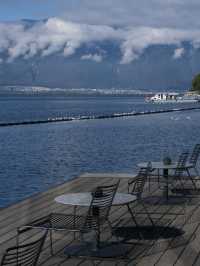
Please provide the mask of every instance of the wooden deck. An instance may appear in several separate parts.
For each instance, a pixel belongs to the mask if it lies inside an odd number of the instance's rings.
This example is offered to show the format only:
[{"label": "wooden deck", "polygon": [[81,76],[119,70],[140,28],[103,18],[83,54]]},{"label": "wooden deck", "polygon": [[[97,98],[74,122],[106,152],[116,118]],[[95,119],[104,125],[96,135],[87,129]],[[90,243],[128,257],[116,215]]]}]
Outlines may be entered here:
[{"label": "wooden deck", "polygon": [[[158,225],[170,225],[183,230],[184,234],[175,238],[171,237],[166,239],[133,241],[130,242],[131,249],[128,258],[128,262],[114,260],[112,261],[97,261],[97,265],[113,265],[117,262],[121,265],[126,265],[151,266],[149,265],[169,266],[173,265],[180,266],[200,265],[200,204],[199,197],[196,196],[187,201],[187,204],[171,205],[152,205],[148,204],[148,209],[154,219]],[[6,248],[15,245],[16,241],[16,228],[30,221],[43,216],[51,212],[57,212],[72,213],[72,207],[68,207],[57,203],[53,200],[57,196],[65,193],[90,191],[96,186],[115,182],[120,177],[120,192],[127,192],[127,180],[133,176],[129,174],[85,174],[80,177],[32,197],[6,208],[0,209],[0,259]],[[63,248],[73,240],[73,235],[68,233],[55,233],[54,246],[56,253],[54,257],[50,256],[49,240],[48,236],[40,257],[39,264],[45,266],[66,265],[90,265],[90,261],[83,259],[72,258],[70,259],[66,258],[63,253]],[[112,207],[111,214],[111,220],[113,225],[121,219],[121,225],[126,226],[135,226],[125,206],[120,207]],[[155,195],[163,192],[158,189],[156,182],[153,182],[150,192],[147,187],[145,193],[147,195]],[[137,218],[140,224],[148,224],[149,222],[147,218],[144,214],[137,214]],[[110,239],[109,231],[105,227],[104,238]],[[138,205],[134,207],[138,212],[142,207]],[[77,209],[81,213],[86,210],[82,207]],[[30,237],[34,238],[38,233]]]}]

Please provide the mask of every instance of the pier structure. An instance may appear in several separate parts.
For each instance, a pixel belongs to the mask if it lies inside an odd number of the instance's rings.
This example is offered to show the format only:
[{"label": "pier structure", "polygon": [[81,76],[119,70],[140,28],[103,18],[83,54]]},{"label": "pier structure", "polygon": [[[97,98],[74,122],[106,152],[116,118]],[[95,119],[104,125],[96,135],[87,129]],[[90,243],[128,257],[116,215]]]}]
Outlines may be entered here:
[{"label": "pier structure", "polygon": [[[151,266],[155,265],[160,266],[166,265],[167,266],[175,265],[177,266],[192,265],[196,266],[200,265],[200,203],[198,195],[191,197],[185,204],[167,205],[160,205],[159,203],[154,205],[148,204],[148,210],[156,221],[163,225],[174,226],[179,228],[184,232],[181,236],[164,239],[159,239],[140,241],[130,241],[131,249],[125,265]],[[120,179],[119,192],[127,192],[127,181],[134,176],[133,174],[97,173],[86,173],[74,179],[52,188],[47,191],[38,194],[5,208],[0,209],[0,259],[7,248],[16,244],[16,233],[17,228],[31,221],[53,212],[72,213],[73,209],[72,207],[56,203],[54,199],[61,194],[92,191],[97,185],[104,185],[116,182],[116,179]],[[63,253],[64,248],[73,241],[73,235],[66,232],[62,233],[55,233],[54,245],[55,253],[54,257],[50,253],[50,241],[48,236],[41,254],[38,265],[48,266],[57,265],[63,266],[72,265],[89,265],[88,259],[68,258]],[[111,209],[110,219],[113,226],[120,221],[125,229],[134,225],[129,213],[124,206],[116,206]],[[156,181],[151,187],[151,192],[147,186],[144,193],[147,195],[151,194],[155,195],[160,193]],[[110,261],[99,261],[97,265],[114,265],[117,261],[121,266],[125,262],[114,259]],[[140,225],[148,224],[147,217],[141,213],[137,218]],[[109,241],[111,237],[109,231],[105,227],[104,238]],[[84,213],[85,207],[78,207],[77,212]],[[134,209],[139,212],[141,206],[137,203]],[[37,235],[29,235],[30,240],[35,238]]]}]

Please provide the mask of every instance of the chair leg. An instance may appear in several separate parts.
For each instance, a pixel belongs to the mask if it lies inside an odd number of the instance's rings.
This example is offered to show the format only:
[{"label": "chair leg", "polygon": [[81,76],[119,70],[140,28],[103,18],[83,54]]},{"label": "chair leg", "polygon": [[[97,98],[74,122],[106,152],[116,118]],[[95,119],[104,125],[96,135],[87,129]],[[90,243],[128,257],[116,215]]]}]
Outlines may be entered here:
[{"label": "chair leg", "polygon": [[199,180],[199,173],[196,167],[194,167],[194,170]]},{"label": "chair leg", "polygon": [[137,221],[131,208],[128,203],[127,206],[129,213],[130,213],[134,223],[135,223],[136,227],[137,229],[138,227],[138,229],[140,240],[143,240],[144,239],[142,234],[141,233],[139,229],[140,227],[137,222]]},{"label": "chair leg", "polygon": [[111,237],[115,236],[116,239],[119,243],[119,237],[117,235],[113,234],[113,228],[111,223],[109,219],[107,219],[107,222],[109,226],[111,233]]},{"label": "chair leg", "polygon": [[98,225],[96,234],[96,238],[97,248],[100,248],[101,235],[101,231],[99,223]]},{"label": "chair leg", "polygon": [[[73,215],[74,213],[73,225],[75,229],[76,223],[75,225],[75,220],[76,214],[77,206],[74,206],[74,210]],[[76,237],[76,232],[74,232],[73,234],[73,238],[75,241]]]},{"label": "chair leg", "polygon": [[186,171],[188,175],[188,176],[190,179],[195,189],[197,189],[195,182],[192,178],[190,174],[189,169],[187,167]]},{"label": "chair leg", "polygon": [[50,237],[50,250],[52,257],[54,255],[53,248],[53,234],[52,230],[49,230],[50,234],[49,233]]},{"label": "chair leg", "polygon": [[111,222],[110,223],[109,219],[107,219],[107,222],[111,232],[111,237],[113,234],[113,230]]},{"label": "chair leg", "polygon": [[143,207],[146,214],[152,225],[153,226],[155,226],[155,224],[148,211],[143,201],[142,200],[140,201]]},{"label": "chair leg", "polygon": [[133,213],[133,212],[130,207],[128,203],[127,206],[129,213],[130,213],[133,220],[136,226],[139,227],[139,226]]},{"label": "chair leg", "polygon": [[157,175],[158,179],[157,177],[158,186],[160,189],[160,172],[158,168],[157,170]]},{"label": "chair leg", "polygon": [[160,177],[160,169],[158,169],[157,171],[158,179],[157,177],[158,187],[159,189],[163,189],[161,181],[162,174]]},{"label": "chair leg", "polygon": [[16,246],[20,245],[19,244],[19,228],[17,228],[17,232],[16,241]]},{"label": "chair leg", "polygon": [[149,176],[149,181],[148,179],[149,186],[148,187],[150,193],[151,190],[151,183],[150,185],[151,179],[150,174]]}]

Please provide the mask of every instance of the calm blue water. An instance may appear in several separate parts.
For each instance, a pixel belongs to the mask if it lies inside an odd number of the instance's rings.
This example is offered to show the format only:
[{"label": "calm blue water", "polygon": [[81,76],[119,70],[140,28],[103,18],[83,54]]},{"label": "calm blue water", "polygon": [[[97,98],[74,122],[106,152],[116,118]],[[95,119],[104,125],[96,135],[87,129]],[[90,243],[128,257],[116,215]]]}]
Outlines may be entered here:
[{"label": "calm blue water", "polygon": [[[81,115],[88,115],[86,116],[111,114],[115,113],[126,112],[150,110],[156,110],[173,108],[186,106],[185,107],[191,106],[191,104],[164,104],[158,105],[160,104],[145,103],[143,97],[135,97],[127,96],[121,97],[113,96],[83,97],[63,97],[59,96],[55,97],[49,96],[23,96],[25,97],[17,96],[6,96],[2,97],[1,95],[0,100],[0,122],[17,122],[29,120],[44,120],[49,118],[64,117],[77,117]],[[199,104],[193,104],[193,106],[197,106]]]},{"label": "calm blue water", "polygon": [[[176,158],[179,152],[189,149],[196,143],[200,143],[200,110],[192,111],[160,114],[100,120],[76,121],[46,124],[6,127],[0,127],[0,206],[3,207],[27,197],[40,191],[44,191],[54,184],[58,184],[66,180],[77,176],[81,173],[88,172],[136,172],[138,162],[149,160],[160,160],[166,155]],[[63,116],[76,116],[86,114],[100,114],[138,110],[152,110],[156,108],[163,109],[168,107],[143,103],[143,98],[125,97],[69,97],[59,97],[55,98],[49,97],[6,97],[0,99],[0,121],[16,121]]]}]

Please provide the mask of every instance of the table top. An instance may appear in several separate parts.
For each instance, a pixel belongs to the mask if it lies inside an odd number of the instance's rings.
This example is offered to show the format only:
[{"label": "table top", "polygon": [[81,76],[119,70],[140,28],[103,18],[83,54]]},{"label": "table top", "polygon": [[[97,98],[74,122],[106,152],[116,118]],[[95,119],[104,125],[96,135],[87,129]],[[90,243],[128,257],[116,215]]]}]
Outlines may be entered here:
[{"label": "table top", "polygon": [[[55,201],[58,203],[69,205],[78,206],[90,206],[91,200],[92,200],[92,196],[91,192],[85,192],[83,193],[70,193],[61,195],[55,198]],[[131,194],[125,193],[116,193],[112,204],[113,205],[115,206],[128,204],[135,201],[137,198],[136,196]]]},{"label": "table top", "polygon": [[[177,162],[174,162],[170,164],[165,164],[161,161],[159,162],[151,162],[152,168],[155,169],[176,169],[177,167]],[[143,163],[139,163],[138,166],[138,167],[143,168],[147,167],[148,162],[141,162]],[[185,165],[186,168],[188,168],[192,166],[192,165],[188,163],[188,164]]]},{"label": "table top", "polygon": [[137,174],[138,173],[123,173],[107,172],[102,173],[98,172],[92,172],[88,173],[85,173],[80,176],[83,178],[109,178],[126,179],[130,179],[134,178]]}]

